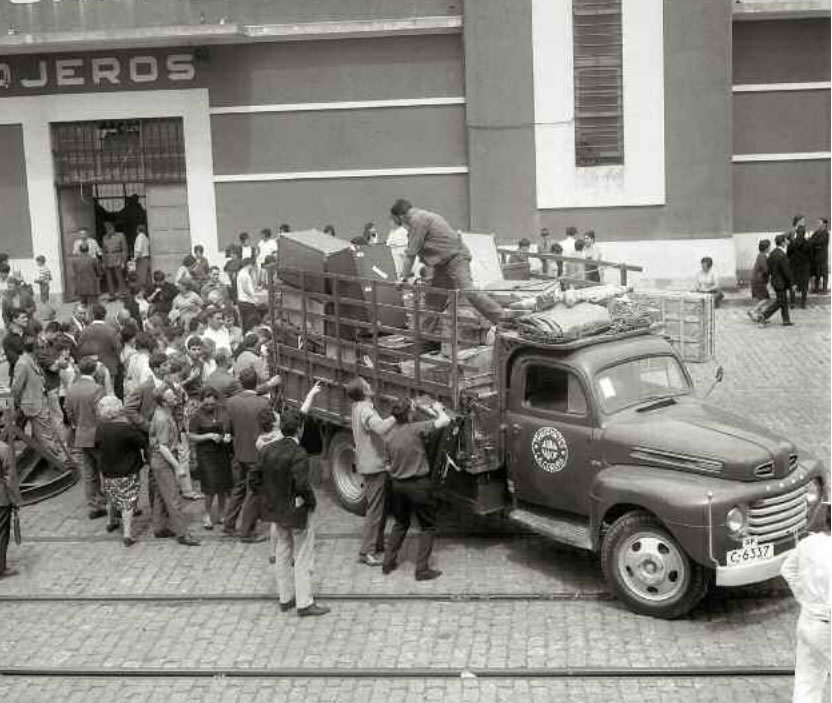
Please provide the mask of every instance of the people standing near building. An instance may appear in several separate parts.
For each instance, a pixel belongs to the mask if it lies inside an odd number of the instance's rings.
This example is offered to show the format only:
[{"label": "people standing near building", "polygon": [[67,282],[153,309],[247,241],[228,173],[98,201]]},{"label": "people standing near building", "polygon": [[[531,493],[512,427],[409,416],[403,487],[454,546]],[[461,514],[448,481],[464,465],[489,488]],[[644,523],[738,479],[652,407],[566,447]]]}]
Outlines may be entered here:
[{"label": "people standing near building", "polygon": [[147,288],[151,286],[151,271],[150,242],[146,225],[140,224],[136,228],[137,233],[134,242],[134,247],[133,251],[134,255],[136,283],[143,288]]},{"label": "people standing near building", "polygon": [[199,291],[204,283],[209,279],[210,264],[204,254],[204,247],[198,243],[193,249],[193,255],[194,261],[189,270],[193,285],[194,290]]},{"label": "people standing near building", "polygon": [[211,266],[208,279],[203,285],[199,293],[207,305],[223,306],[230,302],[231,298],[229,287],[222,282],[221,277],[221,272],[218,266]]},{"label": "people standing near building", "polygon": [[203,339],[209,339],[214,343],[216,352],[224,351],[230,354],[232,351],[232,342],[230,333],[225,324],[225,319],[223,311],[217,307],[214,307],[205,309],[206,327],[202,335]]},{"label": "people standing near building", "polygon": [[193,288],[194,283],[191,279],[180,281],[177,286],[178,292],[174,298],[168,315],[170,322],[179,323],[188,330],[190,322],[201,314],[203,305],[203,300]]},{"label": "people standing near building", "polygon": [[[250,488],[248,476],[257,459],[256,441],[260,431],[259,417],[262,410],[270,408],[269,399],[256,393],[258,382],[257,375],[253,370],[247,369],[240,373],[239,378],[243,391],[228,400],[227,405],[233,442],[234,473],[235,483],[229,500],[225,517],[224,532],[229,535],[240,534],[241,541],[248,542],[262,541],[263,538],[254,535],[258,515],[257,502]],[[237,527],[237,519],[240,518],[239,532]]]},{"label": "people standing near building", "polygon": [[531,241],[527,238],[522,238],[518,241],[517,250],[509,255],[508,263],[529,263],[529,255],[531,247]]},{"label": "people standing near building", "polygon": [[237,275],[242,267],[241,247],[236,245],[230,245],[226,250],[226,261],[224,265],[223,270],[229,281],[229,291],[232,302],[237,303]]},{"label": "people standing near building", "polygon": [[828,220],[825,218],[818,218],[816,227],[809,241],[812,253],[812,275],[814,280],[813,289],[813,293],[828,293],[828,276],[829,268],[828,264],[829,256],[829,237]]},{"label": "people standing near building", "polygon": [[436,416],[434,420],[413,422],[413,402],[408,398],[395,400],[391,410],[395,423],[384,438],[385,452],[391,478],[391,511],[395,522],[386,549],[382,569],[384,574],[390,574],[397,566],[398,554],[408,530],[414,513],[419,523],[420,532],[415,573],[416,580],[431,580],[441,576],[441,571],[431,568],[430,560],[436,533],[436,503],[425,446],[425,439],[433,432],[449,425],[451,421],[440,403],[434,403],[432,409]]},{"label": "people standing near building", "polygon": [[578,231],[576,227],[572,226],[567,226],[565,233],[565,238],[560,243],[564,256],[570,257],[575,256],[575,243],[576,245]]},{"label": "people standing near building", "polygon": [[277,240],[273,235],[271,228],[263,228],[260,233],[261,238],[257,245],[257,263],[259,267],[263,266],[267,256],[277,256],[278,244]]},{"label": "people standing near building", "polygon": [[256,246],[253,245],[247,232],[242,232],[239,236],[239,248],[241,260],[256,259],[257,251]]},{"label": "people standing near building", "polygon": [[832,538],[830,534],[829,503],[823,503],[825,525],[823,531],[811,534],[800,541],[783,563],[781,573],[799,604],[800,610],[796,631],[796,655],[792,703],[821,703],[826,700],[825,691],[829,682],[830,668],[830,603],[832,599],[830,572],[832,568]]},{"label": "people standing near building", "polygon": [[[234,483],[231,466],[231,444],[230,422],[223,398],[217,390],[208,384],[203,390],[201,404],[189,420],[189,438],[194,445],[200,473],[201,487],[204,499],[203,528],[212,531],[214,524],[222,524],[226,507],[226,502]],[[212,513],[215,499],[217,504],[217,513]]]},{"label": "people standing near building", "polygon": [[254,258],[243,259],[241,268],[237,276],[237,304],[241,319],[242,329],[244,334],[259,323],[259,315],[257,309],[257,299],[255,290],[256,270]]},{"label": "people standing near building", "polygon": [[127,244],[124,234],[116,231],[112,222],[105,222],[106,231],[102,241],[102,261],[106,277],[108,292],[112,301],[125,287],[124,267],[126,263],[128,250]]},{"label": "people standing near building", "polygon": [[781,313],[782,325],[791,327],[794,323],[790,320],[789,307],[789,291],[792,285],[792,276],[786,251],[788,240],[787,235],[781,233],[775,237],[775,248],[768,257],[768,262],[771,284],[775,291],[775,303],[770,304],[762,316],[762,320],[766,321],[779,309]]},{"label": "people standing near building", "polygon": [[793,286],[790,290],[790,305],[796,305],[796,293],[800,293],[800,308],[805,310],[807,301],[809,284],[812,272],[812,251],[810,243],[806,238],[806,230],[805,225],[798,225],[793,238],[788,244],[787,253],[792,274]]},{"label": "people standing near building", "polygon": [[106,516],[105,502],[102,490],[98,462],[95,452],[95,440],[98,421],[96,413],[98,403],[105,395],[104,389],[92,378],[98,364],[92,356],[84,356],[78,364],[79,376],[67,390],[65,408],[71,429],[70,442],[71,451],[76,464],[81,467],[89,519],[95,519]]},{"label": "people standing near building", "polygon": [[99,423],[95,431],[94,441],[101,475],[101,486],[106,502],[108,517],[107,532],[118,530],[120,520],[123,528],[123,544],[128,548],[135,543],[132,534],[132,519],[136,510],[141,485],[140,474],[144,461],[142,453],[146,447],[145,435],[125,418],[121,401],[116,396],[105,396],[98,401],[97,410]]},{"label": "people standing near building", "polygon": [[751,290],[752,300],[757,301],[752,309],[747,312],[748,316],[755,322],[759,322],[763,321],[762,314],[769,305],[770,297],[768,286],[770,276],[768,262],[768,256],[771,246],[771,242],[767,239],[763,239],[758,244],[758,253],[751,275]]},{"label": "people standing near building", "polygon": [[400,224],[395,219],[391,219],[391,223],[392,227],[388,233],[385,244],[391,251],[396,267],[397,277],[401,278],[407,249],[408,239],[407,228]]},{"label": "people standing near building", "polygon": [[362,477],[365,485],[366,507],[358,558],[359,562],[369,566],[378,566],[382,564],[384,543],[386,488],[388,481],[388,467],[385,460],[384,447],[384,438],[397,421],[392,417],[382,419],[375,408],[373,402],[374,393],[371,386],[365,379],[358,377],[348,383],[346,389],[347,397],[352,401],[351,424],[355,448],[355,468]]},{"label": "people standing near building", "polygon": [[199,546],[200,542],[189,533],[187,519],[183,511],[179,491],[178,481],[187,470],[177,457],[177,448],[181,439],[181,432],[175,417],[175,411],[179,400],[176,392],[171,387],[165,387],[156,393],[156,406],[150,425],[150,449],[151,453],[150,466],[154,480],[154,497],[152,502],[153,524],[154,536],[158,538],[176,537],[179,543],[188,546]]},{"label": "people standing near building", "polygon": [[[302,430],[302,416],[297,410],[290,408],[281,413],[280,422],[281,439],[264,444],[258,454],[257,461],[251,472],[252,490],[260,497],[263,518],[275,525],[275,571],[281,612],[288,612],[295,608],[300,617],[325,615],[330,609],[314,602],[312,584],[314,565],[315,526],[313,516],[317,503],[309,478],[309,461],[307,453],[300,445]],[[259,416],[261,431],[267,433],[273,430],[274,416],[270,409],[264,409]]]},{"label": "people standing near building", "polygon": [[695,280],[695,288],[696,292],[709,294],[714,297],[714,307],[717,308],[724,297],[724,295],[720,288],[717,276],[713,268],[713,258],[706,256],[701,259],[700,264],[700,269],[697,273]]},{"label": "people standing near building", "polygon": [[0,580],[18,575],[20,571],[8,567],[7,554],[11,535],[14,513],[22,503],[17,472],[11,447],[7,443],[0,441]]},{"label": "people standing near building", "polygon": [[97,301],[100,295],[100,272],[98,260],[91,254],[89,246],[85,243],[81,243],[78,254],[72,261],[72,267],[75,291],[83,304],[90,305]]},{"label": "people standing near building", "polygon": [[[583,281],[585,277],[585,264],[580,261],[565,261],[563,268],[563,277],[575,281]],[[584,252],[583,254],[584,243],[582,239],[576,239],[574,242],[574,250],[572,256],[576,258],[584,258]]]},{"label": "people standing near building", "polygon": [[[589,262],[598,262],[601,258],[601,252],[596,243],[596,234],[594,230],[587,230],[583,236],[583,256]],[[585,266],[585,279],[594,283],[601,283],[601,271],[599,266],[595,263],[587,263]]]},{"label": "people standing near building", "polygon": [[32,334],[29,329],[30,319],[28,312],[21,310],[13,310],[2,344],[4,354],[8,364],[8,374],[10,381],[14,378],[17,362],[24,352],[24,340],[27,334]]},{"label": "people standing near building", "polygon": [[413,265],[417,257],[433,269],[432,286],[436,288],[463,290],[468,300],[485,318],[496,324],[503,316],[502,306],[486,293],[475,290],[471,274],[471,254],[460,235],[438,214],[415,208],[408,200],[400,199],[395,202],[391,209],[392,218],[408,228],[408,247],[400,282],[404,283],[410,277]]},{"label": "people standing near building", "polygon": [[81,253],[81,247],[86,245],[89,255],[96,259],[100,258],[102,254],[100,245],[96,239],[90,236],[89,230],[86,227],[82,227],[77,230],[76,238],[73,244],[73,248],[72,252],[75,257]]},{"label": "people standing near building", "polygon": [[46,263],[46,256],[40,255],[35,258],[36,264],[36,271],[34,279],[34,283],[38,286],[39,292],[40,302],[45,304],[49,302],[50,288],[50,284],[52,279],[52,275],[50,270]]}]

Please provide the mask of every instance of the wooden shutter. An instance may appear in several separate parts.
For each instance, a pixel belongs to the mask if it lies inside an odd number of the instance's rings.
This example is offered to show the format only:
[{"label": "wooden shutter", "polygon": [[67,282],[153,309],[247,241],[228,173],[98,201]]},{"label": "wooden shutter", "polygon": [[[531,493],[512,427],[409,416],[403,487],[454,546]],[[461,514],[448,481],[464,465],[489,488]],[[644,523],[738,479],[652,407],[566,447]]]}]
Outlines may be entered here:
[{"label": "wooden shutter", "polygon": [[621,0],[573,0],[574,85],[576,166],[590,166],[608,164],[624,164],[623,123],[622,30]]}]

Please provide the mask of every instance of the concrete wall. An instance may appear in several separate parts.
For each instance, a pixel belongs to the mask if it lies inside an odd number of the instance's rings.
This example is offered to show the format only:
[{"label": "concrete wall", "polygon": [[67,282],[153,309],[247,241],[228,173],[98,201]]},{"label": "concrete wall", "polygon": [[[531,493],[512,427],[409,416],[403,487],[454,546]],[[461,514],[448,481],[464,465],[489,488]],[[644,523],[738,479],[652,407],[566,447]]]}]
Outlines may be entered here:
[{"label": "concrete wall", "polygon": [[830,19],[807,19],[803,20],[790,20],[735,22],[733,26],[733,82],[739,84],[829,81],[830,31]]},{"label": "concrete wall", "polygon": [[531,36],[532,32],[531,0],[514,0],[511,4],[498,0],[477,0],[466,5],[464,30],[471,221],[473,231],[496,232],[502,241],[514,241],[518,234],[527,234],[536,228],[534,112],[534,95]]},{"label": "concrete wall", "polygon": [[828,151],[830,146],[830,95],[828,90],[735,93],[733,98],[734,132],[734,154],[781,153]]},{"label": "concrete wall", "polygon": [[569,224],[584,229],[594,228],[600,239],[618,241],[655,239],[664,240],[728,237],[731,232],[731,200],[732,182],[729,156],[731,152],[730,53],[731,6],[721,0],[703,0],[695,2],[673,0],[664,3],[665,83],[665,139],[666,205],[651,207],[586,208],[540,212],[540,225],[561,234]]},{"label": "concrete wall", "polygon": [[[12,258],[32,258],[34,249],[32,241],[26,178],[26,166],[24,152],[22,125],[0,125],[0,154],[2,154],[2,168],[0,168],[0,213],[2,213],[2,224],[0,228],[0,251],[8,254]],[[58,262],[52,262],[52,267],[56,266]]]}]

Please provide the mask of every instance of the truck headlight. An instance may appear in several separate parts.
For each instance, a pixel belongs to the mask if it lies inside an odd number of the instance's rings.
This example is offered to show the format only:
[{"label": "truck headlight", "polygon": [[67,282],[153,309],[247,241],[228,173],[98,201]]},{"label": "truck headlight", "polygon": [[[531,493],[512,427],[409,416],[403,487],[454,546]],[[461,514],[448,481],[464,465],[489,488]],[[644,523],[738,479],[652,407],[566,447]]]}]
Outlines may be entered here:
[{"label": "truck headlight", "polygon": [[820,499],[821,495],[821,484],[819,479],[815,479],[807,485],[806,494],[806,499],[807,503],[810,507],[816,505]]},{"label": "truck headlight", "polygon": [[737,535],[741,533],[744,529],[746,520],[744,511],[739,506],[735,506],[726,514],[726,526],[730,533]]}]

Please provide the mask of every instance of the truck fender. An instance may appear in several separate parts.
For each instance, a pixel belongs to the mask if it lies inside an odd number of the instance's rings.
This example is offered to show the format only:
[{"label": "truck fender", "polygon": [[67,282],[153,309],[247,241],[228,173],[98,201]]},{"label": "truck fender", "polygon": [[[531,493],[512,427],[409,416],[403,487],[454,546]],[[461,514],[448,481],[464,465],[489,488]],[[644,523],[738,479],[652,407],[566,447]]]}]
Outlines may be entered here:
[{"label": "truck fender", "polygon": [[603,525],[614,521],[631,510],[643,510],[652,514],[659,519],[690,557],[696,562],[706,566],[713,566],[709,558],[707,517],[708,491],[713,489],[713,481],[710,477],[653,467],[629,465],[612,465],[598,472],[590,490],[590,521],[591,537],[596,550],[600,548]]}]

